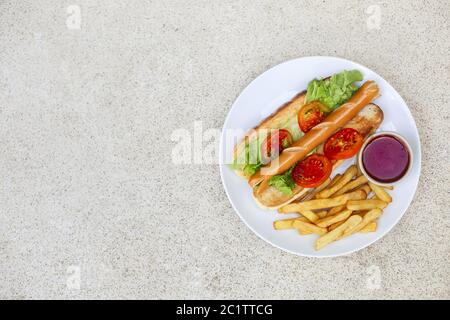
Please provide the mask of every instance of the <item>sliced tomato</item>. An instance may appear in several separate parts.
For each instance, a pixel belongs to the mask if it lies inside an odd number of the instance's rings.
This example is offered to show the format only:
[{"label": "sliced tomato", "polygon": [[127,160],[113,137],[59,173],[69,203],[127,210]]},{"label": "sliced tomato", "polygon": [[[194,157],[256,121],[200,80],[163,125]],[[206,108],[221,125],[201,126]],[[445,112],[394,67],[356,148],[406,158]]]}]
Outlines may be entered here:
[{"label": "sliced tomato", "polygon": [[308,103],[302,107],[298,113],[298,123],[301,130],[306,133],[313,127],[322,121],[326,117],[326,113],[327,107],[318,101],[313,101]]},{"label": "sliced tomato", "polygon": [[294,168],[292,172],[292,177],[296,184],[304,188],[312,188],[316,187],[320,185],[330,176],[332,169],[332,163],[326,156],[315,153],[309,156],[297,164]]},{"label": "sliced tomato", "polygon": [[336,133],[327,140],[324,145],[324,154],[331,160],[347,159],[352,157],[358,152],[361,147],[363,143],[363,138],[356,129],[348,128],[344,128]]},{"label": "sliced tomato", "polygon": [[264,141],[261,146],[261,151],[262,159],[264,163],[270,162],[273,158],[277,157],[284,149],[288,147],[292,144],[293,140],[292,136],[288,130],[284,129],[279,129],[277,130],[272,130]]}]

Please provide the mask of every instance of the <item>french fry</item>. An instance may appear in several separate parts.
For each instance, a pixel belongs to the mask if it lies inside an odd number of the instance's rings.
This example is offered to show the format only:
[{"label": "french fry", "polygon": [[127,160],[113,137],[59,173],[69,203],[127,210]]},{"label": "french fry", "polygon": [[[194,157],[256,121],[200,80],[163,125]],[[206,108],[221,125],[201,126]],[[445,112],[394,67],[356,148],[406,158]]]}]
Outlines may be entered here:
[{"label": "french fry", "polygon": [[[336,174],[327,186],[329,188],[330,188],[336,184],[336,182],[338,182],[342,175],[339,173],[337,174]],[[325,188],[323,188],[314,193],[314,198],[316,199],[320,199],[316,196],[323,190],[325,190],[326,186]],[[313,199],[311,198],[312,199],[307,199],[309,200]]]},{"label": "french fry", "polygon": [[358,215],[354,215],[354,216],[349,217],[345,222],[333,230],[318,238],[315,245],[315,249],[318,250],[322,249],[324,247],[334,241],[338,238],[348,229],[352,229],[357,225],[362,222],[362,218]]},{"label": "french fry", "polygon": [[[344,210],[347,207],[344,205],[336,207],[330,209],[327,216],[330,216],[340,212]],[[366,199],[371,189],[367,184],[362,187],[361,187],[354,191],[363,190],[366,194]]]},{"label": "french fry", "polygon": [[277,220],[273,222],[273,225],[275,230],[294,229],[293,223],[296,221],[309,222],[311,222],[305,217],[302,216],[300,217],[285,219]]},{"label": "french fry", "polygon": [[333,216],[327,217],[316,221],[316,225],[320,227],[326,228],[326,227],[330,226],[335,223],[346,220],[351,215],[352,211],[348,210],[345,210]]},{"label": "french fry", "polygon": [[319,218],[316,213],[313,212],[309,210],[302,210],[298,212],[300,213],[305,217],[311,222],[315,223]]},{"label": "french fry", "polygon": [[356,179],[349,182],[334,194],[334,196],[338,196],[354,189],[359,187],[364,184],[368,181],[366,177],[362,175],[357,178]]},{"label": "french fry", "polygon": [[304,232],[310,232],[315,233],[321,235],[323,235],[327,233],[327,230],[328,229],[319,227],[311,223],[300,221],[298,221],[298,220],[293,223],[293,227]]},{"label": "french fry", "polygon": [[324,210],[322,211],[321,211],[316,214],[319,218],[320,219],[325,218],[328,214],[329,213],[325,210]]},{"label": "french fry", "polygon": [[[344,205],[336,207],[330,209],[327,216],[330,216],[340,212],[344,210],[347,207]],[[366,199],[367,197],[367,196],[370,192],[371,191],[370,187],[366,184],[365,185],[355,190],[356,191],[361,190],[365,192],[366,194]]]},{"label": "french fry", "polygon": [[368,196],[369,194],[371,191],[371,190],[368,184],[364,184],[364,185],[356,189],[355,191],[360,190],[364,190]]},{"label": "french fry", "polygon": [[382,209],[386,208],[387,204],[386,202],[376,199],[371,199],[367,200],[354,200],[348,201],[346,206],[348,210],[356,211],[363,210],[369,210],[377,208]]},{"label": "french fry", "polygon": [[374,221],[368,224],[363,228],[358,232],[363,233],[375,232],[377,229],[377,222]]},{"label": "french fry", "polygon": [[297,220],[305,222],[309,222],[309,220],[305,217],[301,216],[299,217],[284,219],[276,220],[273,222],[273,226],[275,230],[293,229],[293,222]]},{"label": "french fry", "polygon": [[322,191],[317,194],[317,198],[320,198],[325,199],[330,197],[331,196],[344,186],[356,175],[357,171],[356,166],[352,164],[346,171],[333,186]]},{"label": "french fry", "polygon": [[331,216],[336,214],[344,210],[346,207],[345,205],[341,205],[341,206],[334,207],[329,210],[327,216]]},{"label": "french fry", "polygon": [[365,210],[361,210],[357,211],[353,211],[352,214],[353,215],[360,215],[361,217],[365,217],[363,216],[369,211]]},{"label": "french fry", "polygon": [[392,198],[382,187],[375,184],[371,182],[369,182],[369,185],[372,190],[380,200],[381,200],[388,203],[392,202]]},{"label": "french fry", "polygon": [[353,226],[353,227],[346,229],[340,238],[343,238],[348,236],[354,233],[358,232],[364,228],[370,223],[377,219],[382,215],[383,211],[379,208],[375,208],[366,213],[359,224]]},{"label": "french fry", "polygon": [[303,201],[307,201],[313,199],[317,193],[325,189],[326,187],[330,185],[331,181],[331,180],[329,177],[326,181],[312,191],[305,195],[301,200]]},{"label": "french fry", "polygon": [[337,222],[333,224],[328,227],[328,231],[332,231],[333,230],[344,223],[346,222],[344,221],[341,221]]},{"label": "french fry", "polygon": [[314,233],[305,229],[297,229],[298,233],[303,236],[304,235],[309,235]]},{"label": "french fry", "polygon": [[294,222],[296,218],[292,218],[294,219],[287,219],[277,220],[273,222],[273,227],[275,230],[279,230],[292,229],[293,227],[293,222]]},{"label": "french fry", "polygon": [[394,186],[390,185],[392,186],[383,186],[382,188],[390,190],[394,190]]},{"label": "french fry", "polygon": [[312,210],[330,208],[338,206],[344,205],[350,200],[361,200],[366,198],[367,194],[363,190],[359,190],[339,196],[334,198],[326,199],[316,199],[304,202],[298,203],[292,203],[280,208],[279,211],[281,213],[285,213],[300,212],[303,210]]},{"label": "french fry", "polygon": [[[318,199],[317,194],[323,190],[327,187],[331,187],[335,185],[339,180],[342,175],[338,173],[331,179],[330,183],[326,184],[328,185],[324,187],[322,187],[322,185],[318,188],[317,188],[315,193],[314,191],[313,197],[312,197],[308,199],[304,199],[304,201],[313,199],[314,198]],[[343,160],[339,160],[333,164],[333,171],[334,169],[342,164]]]},{"label": "french fry", "polygon": [[329,186],[331,182],[331,178],[329,178],[315,189],[316,192],[319,192],[323,190],[328,186]]},{"label": "french fry", "polygon": [[341,177],[342,175],[338,173],[338,174],[335,175],[331,181],[330,185],[329,186],[331,187],[335,185]]},{"label": "french fry", "polygon": [[[340,174],[336,174],[330,182],[327,187],[329,188],[333,187],[340,179],[342,175]],[[324,188],[323,188],[319,191],[315,192],[314,197],[316,199],[320,198],[319,197],[319,194],[321,191],[326,189],[326,187]]]}]

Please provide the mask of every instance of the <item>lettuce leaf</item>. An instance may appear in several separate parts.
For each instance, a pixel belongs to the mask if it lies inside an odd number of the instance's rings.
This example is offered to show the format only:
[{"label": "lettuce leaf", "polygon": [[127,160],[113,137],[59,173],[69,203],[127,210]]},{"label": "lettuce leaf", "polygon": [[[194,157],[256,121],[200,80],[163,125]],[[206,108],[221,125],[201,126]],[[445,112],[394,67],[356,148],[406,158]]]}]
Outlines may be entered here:
[{"label": "lettuce leaf", "polygon": [[245,145],[244,149],[235,160],[234,162],[229,165],[231,169],[236,170],[242,170],[245,176],[249,177],[256,173],[262,165],[259,143],[259,138],[255,138],[253,141]]},{"label": "lettuce leaf", "polygon": [[269,185],[274,187],[278,190],[284,194],[289,195],[293,194],[292,193],[293,188],[294,189],[296,185],[293,179],[291,174],[293,169],[295,165],[294,166],[284,173],[279,175],[276,175],[270,178],[268,183]]},{"label": "lettuce leaf", "polygon": [[353,70],[349,71],[345,70],[345,71],[335,74],[331,78],[319,80],[315,79],[308,84],[306,98],[306,102],[317,100],[321,102],[328,107],[331,112],[349,99],[358,88],[354,83],[355,82],[363,80],[363,74],[358,70]]},{"label": "lettuce leaf", "polygon": [[246,164],[243,169],[245,176],[251,176],[257,172],[262,165],[262,163],[259,163],[255,164]]}]

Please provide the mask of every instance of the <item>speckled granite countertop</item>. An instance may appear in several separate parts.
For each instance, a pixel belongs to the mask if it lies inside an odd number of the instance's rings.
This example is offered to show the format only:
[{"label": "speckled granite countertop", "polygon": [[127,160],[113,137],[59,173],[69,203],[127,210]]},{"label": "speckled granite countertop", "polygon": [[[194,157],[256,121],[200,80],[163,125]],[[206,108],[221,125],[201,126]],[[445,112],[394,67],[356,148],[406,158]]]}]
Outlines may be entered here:
[{"label": "speckled granite countertop", "polygon": [[[0,237],[0,298],[393,298],[450,298],[449,262],[450,248],[449,198],[450,184],[448,161],[449,152],[450,70],[450,3],[446,1],[341,1],[259,1],[257,6],[245,1],[33,1],[6,1],[0,2]],[[200,121],[203,129],[220,128],[233,101],[249,82],[268,68],[289,59],[312,55],[339,56],[362,63],[380,74],[395,87],[409,105],[420,132],[423,154],[422,174],[415,200],[398,225],[384,238],[368,248],[346,257],[319,260],[299,257],[281,251],[262,241],[243,224],[230,206],[223,189],[216,164],[175,164],[170,161],[174,144],[170,137],[176,128],[194,132],[194,122]]]}]

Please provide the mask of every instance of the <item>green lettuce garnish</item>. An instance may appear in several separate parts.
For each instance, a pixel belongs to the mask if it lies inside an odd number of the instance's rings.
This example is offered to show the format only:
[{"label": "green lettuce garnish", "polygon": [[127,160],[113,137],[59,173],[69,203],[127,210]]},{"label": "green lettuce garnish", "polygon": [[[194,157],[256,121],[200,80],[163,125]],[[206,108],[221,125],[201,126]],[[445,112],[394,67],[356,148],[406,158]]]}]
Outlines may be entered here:
[{"label": "green lettuce garnish", "polygon": [[296,185],[293,179],[291,174],[293,169],[296,166],[292,166],[289,170],[282,174],[278,175],[276,175],[270,178],[268,183],[269,185],[274,187],[278,190],[284,194],[289,195],[293,194],[292,193],[293,188],[294,189]]},{"label": "green lettuce garnish", "polygon": [[257,172],[262,165],[262,163],[259,163],[255,164],[246,164],[243,169],[245,176],[251,176]]},{"label": "green lettuce garnish", "polygon": [[315,79],[308,84],[306,98],[306,102],[317,100],[319,101],[329,108],[329,111],[332,111],[348,100],[358,88],[354,83],[355,82],[363,80],[363,74],[358,70],[353,70],[349,71],[345,70],[345,71],[335,74],[331,78],[319,80]]},{"label": "green lettuce garnish", "polygon": [[230,166],[234,170],[242,170],[245,176],[251,176],[256,173],[263,164],[261,158],[259,143],[259,136],[251,142],[246,144],[244,149]]}]

